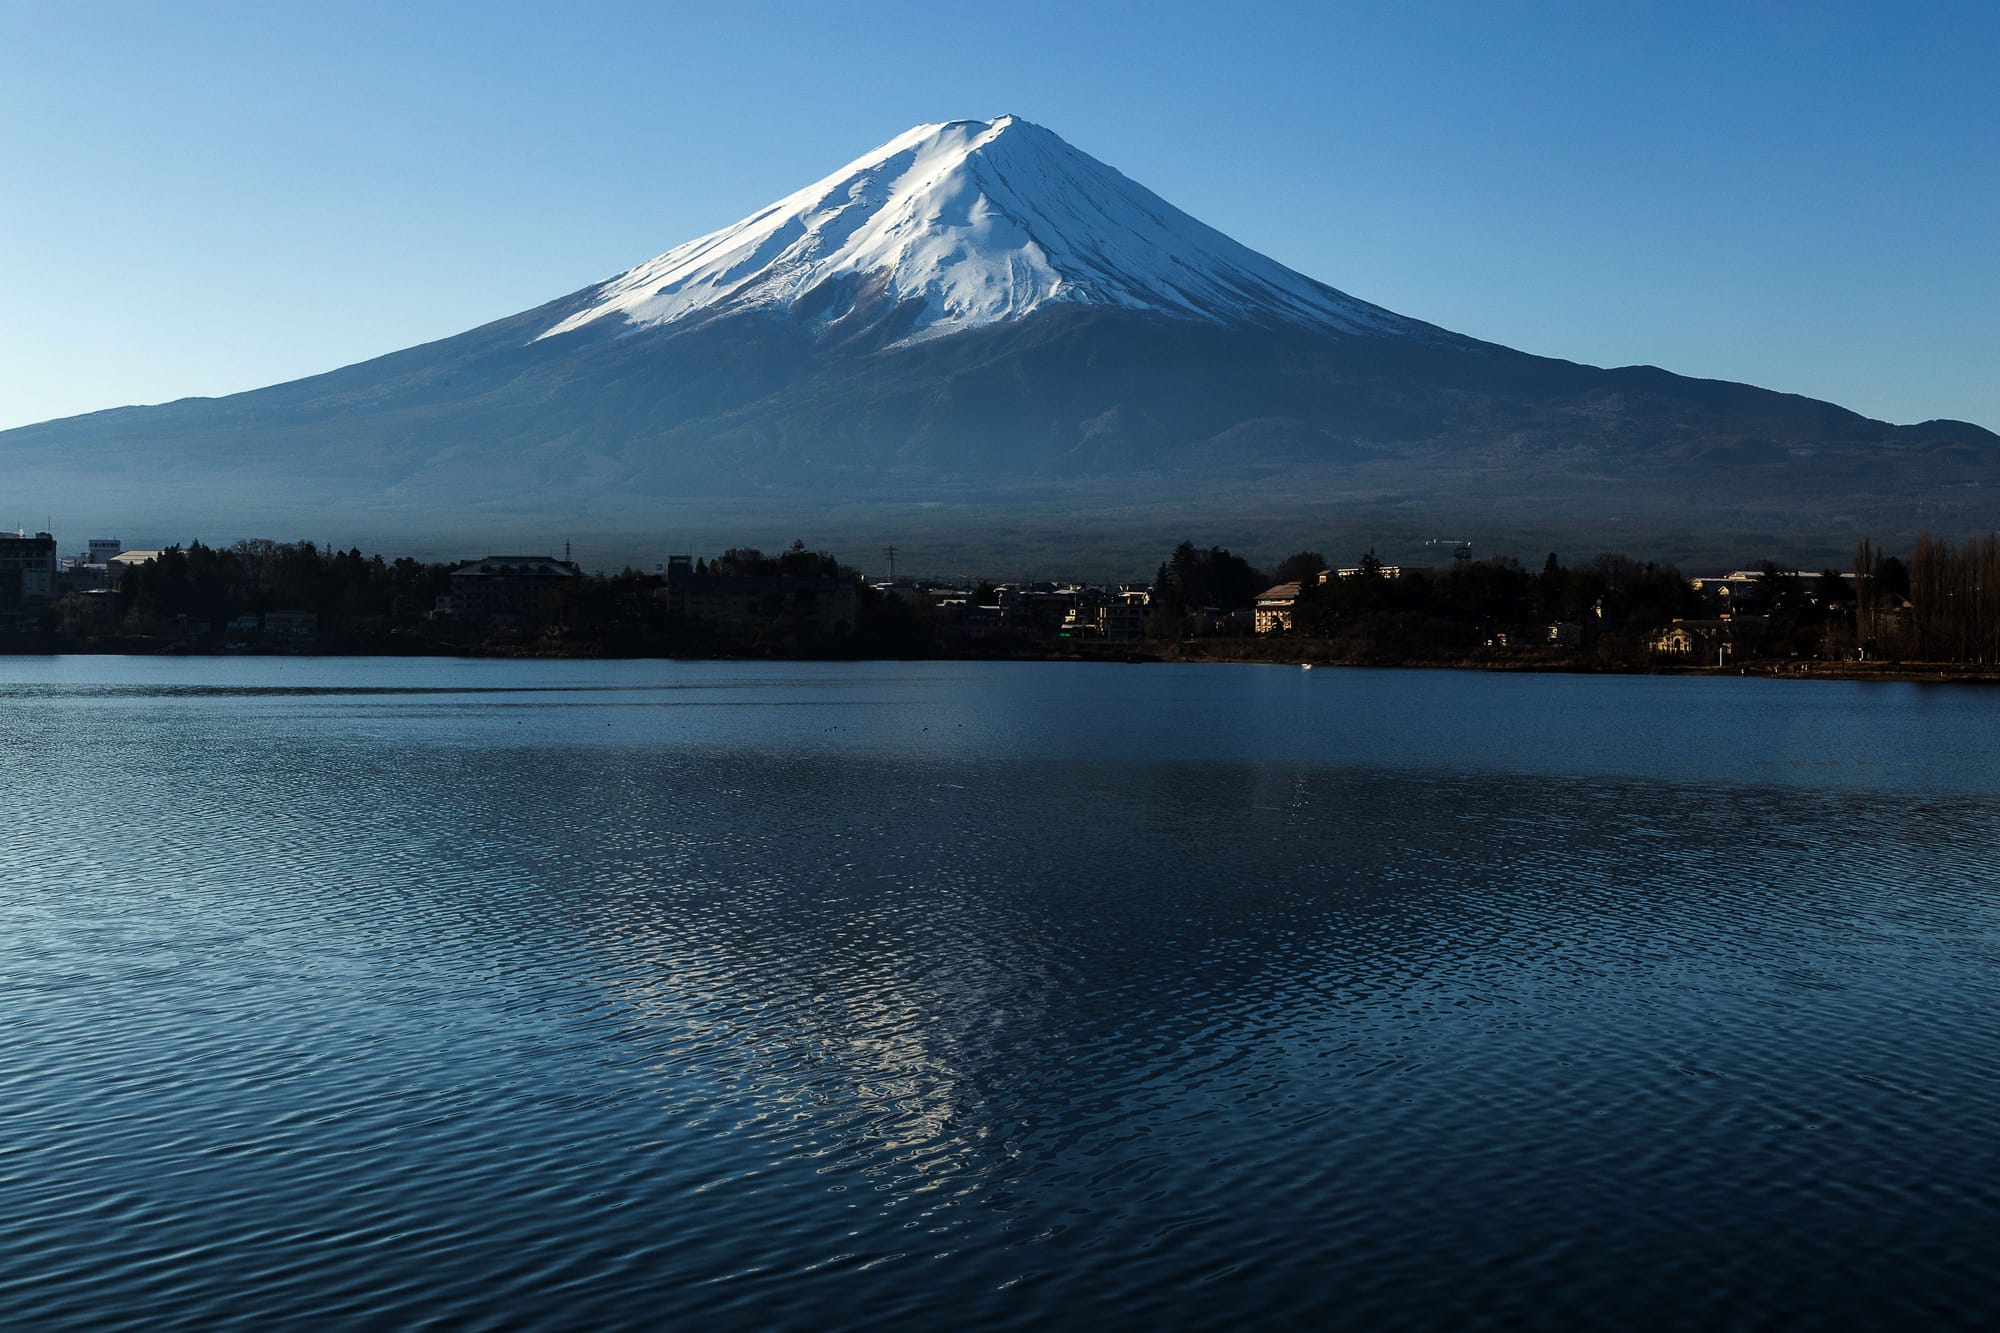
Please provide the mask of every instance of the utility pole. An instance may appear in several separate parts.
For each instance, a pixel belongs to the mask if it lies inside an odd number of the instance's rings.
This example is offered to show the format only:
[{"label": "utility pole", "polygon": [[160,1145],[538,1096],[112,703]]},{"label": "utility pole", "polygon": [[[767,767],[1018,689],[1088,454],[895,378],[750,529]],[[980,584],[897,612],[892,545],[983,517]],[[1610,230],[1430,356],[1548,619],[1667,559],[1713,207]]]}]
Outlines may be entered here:
[{"label": "utility pole", "polygon": [[891,543],[886,550],[889,574],[889,582],[894,585],[895,579],[895,546]]}]

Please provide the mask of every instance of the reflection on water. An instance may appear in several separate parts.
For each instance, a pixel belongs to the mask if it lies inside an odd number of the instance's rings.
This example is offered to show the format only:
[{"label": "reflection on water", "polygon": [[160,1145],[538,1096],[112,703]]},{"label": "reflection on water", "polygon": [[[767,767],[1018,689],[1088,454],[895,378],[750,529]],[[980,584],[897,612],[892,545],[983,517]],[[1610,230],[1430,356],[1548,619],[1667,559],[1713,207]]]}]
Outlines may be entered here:
[{"label": "reflection on water", "polygon": [[0,662],[8,830],[0,836],[0,1322],[657,1324],[662,1319],[803,1327],[1221,1323],[1786,1325],[1984,1317],[1994,1310],[1982,1259],[2000,1198],[1983,1162],[1999,1121],[1994,1043],[2000,699],[1893,687],[1217,669],[502,663],[148,663]]}]

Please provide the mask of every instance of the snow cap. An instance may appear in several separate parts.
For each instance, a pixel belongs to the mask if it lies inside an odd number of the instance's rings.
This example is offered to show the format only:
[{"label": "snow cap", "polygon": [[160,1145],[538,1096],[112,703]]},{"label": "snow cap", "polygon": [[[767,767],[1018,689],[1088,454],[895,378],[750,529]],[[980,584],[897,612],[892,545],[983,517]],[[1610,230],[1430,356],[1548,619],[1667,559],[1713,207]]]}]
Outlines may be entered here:
[{"label": "snow cap", "polygon": [[548,338],[616,317],[639,329],[724,310],[763,309],[787,314],[816,328],[863,329],[889,320],[897,343],[920,341],[1007,320],[1059,303],[1105,305],[1211,322],[1295,323],[1396,332],[1406,321],[1297,273],[1207,226],[1040,126],[1008,113],[989,120],[961,120],[916,126],[826,177],[729,227],[677,247],[582,294],[579,306],[540,335]]}]

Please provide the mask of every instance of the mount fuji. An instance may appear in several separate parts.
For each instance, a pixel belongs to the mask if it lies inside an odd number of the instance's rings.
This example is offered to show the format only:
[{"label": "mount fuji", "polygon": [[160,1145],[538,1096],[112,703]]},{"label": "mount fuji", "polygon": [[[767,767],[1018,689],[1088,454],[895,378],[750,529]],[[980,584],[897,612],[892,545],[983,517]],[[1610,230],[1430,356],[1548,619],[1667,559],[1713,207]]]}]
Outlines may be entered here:
[{"label": "mount fuji", "polygon": [[620,317],[628,328],[658,327],[717,311],[759,309],[787,314],[818,333],[845,337],[866,331],[902,345],[1015,319],[1058,305],[1101,306],[1213,323],[1290,324],[1327,330],[1405,332],[1420,326],[1303,277],[1208,227],[1039,126],[1004,115],[996,119],[919,126],[813,185],[722,231],[691,241],[602,285],[540,337],[549,337]]},{"label": "mount fuji", "polygon": [[1644,367],[1605,370],[1527,354],[1446,331],[1360,300],[1244,247],[1035,124],[1005,116],[919,126],[760,212],[581,291],[459,335],[309,378],[223,398],[124,408],[0,432],[0,469],[16,502],[150,540],[310,534],[428,555],[575,539],[604,563],[797,535],[847,551],[898,542],[925,568],[1138,572],[1184,535],[1274,554],[1300,546],[1403,549],[1440,533],[1519,553],[1613,549],[1687,559],[1832,558],[1862,530],[1884,538],[1992,524],[2000,438],[1966,422],[1889,425],[1819,401]]}]

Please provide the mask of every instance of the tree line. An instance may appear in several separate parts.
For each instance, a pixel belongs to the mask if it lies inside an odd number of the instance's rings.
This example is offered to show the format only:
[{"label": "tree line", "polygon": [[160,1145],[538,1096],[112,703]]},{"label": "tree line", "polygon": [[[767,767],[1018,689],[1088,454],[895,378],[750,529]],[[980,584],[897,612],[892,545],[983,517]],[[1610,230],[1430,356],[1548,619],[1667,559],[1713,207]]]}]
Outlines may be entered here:
[{"label": "tree line", "polygon": [[1676,568],[1606,553],[1583,565],[1566,566],[1551,552],[1537,572],[1512,557],[1454,561],[1441,570],[1406,569],[1392,579],[1372,550],[1359,557],[1348,577],[1331,576],[1329,563],[1319,551],[1296,551],[1265,572],[1219,546],[1203,550],[1184,542],[1160,567],[1154,582],[1152,627],[1158,636],[1233,630],[1228,613],[1249,611],[1261,590],[1293,581],[1301,585],[1291,612],[1291,635],[1327,641],[1334,649],[1359,656],[1418,657],[1472,653],[1501,640],[1520,646],[1549,640],[1551,626],[1569,624],[1596,640],[1642,652],[1644,634],[1675,619],[1700,615],[1702,602]]},{"label": "tree line", "polygon": [[[249,618],[260,622],[273,612],[308,612],[315,618],[316,647],[337,651],[453,651],[528,645],[540,650],[693,655],[737,651],[805,652],[832,646],[806,640],[775,614],[769,633],[725,635],[675,617],[665,596],[666,579],[628,567],[615,574],[579,574],[559,589],[547,612],[526,622],[500,624],[435,612],[452,589],[450,575],[465,562],[435,563],[322,547],[310,541],[245,540],[228,546],[176,545],[128,571],[107,591],[69,594],[47,609],[47,628],[102,643],[215,646],[243,637],[235,623]],[[860,601],[859,622],[840,647],[844,652],[904,655],[921,649],[923,640],[906,607],[871,594],[859,571],[798,542],[771,556],[746,545],[694,563],[696,574],[726,578],[848,579],[853,581]]]},{"label": "tree line", "polygon": [[1697,590],[1676,566],[1608,554],[1567,566],[1552,552],[1535,571],[1513,558],[1456,559],[1443,569],[1410,569],[1390,578],[1372,550],[1360,557],[1347,577],[1332,576],[1323,554],[1304,549],[1263,570],[1223,547],[1183,543],[1157,568],[1150,631],[1157,638],[1239,633],[1260,591],[1293,581],[1300,585],[1290,616],[1292,637],[1321,640],[1334,655],[1392,660],[1449,658],[1498,646],[1578,651],[1611,664],[1648,659],[1658,635],[1678,620],[1723,626],[1737,655],[1882,658],[1917,661],[2000,662],[2000,542],[1992,534],[1955,544],[1924,532],[1905,561],[1863,538],[1850,571],[1797,572],[1765,560],[1753,585],[1725,594]]},{"label": "tree line", "polygon": [[[1300,550],[1266,568],[1221,547],[1181,542],[1160,565],[1152,584],[1146,637],[1161,645],[1209,636],[1248,637],[1248,616],[1260,593],[1277,584],[1297,582],[1289,635],[1317,641],[1328,655],[1356,660],[1449,660],[1500,647],[1584,655],[1609,665],[1647,660],[1658,635],[1675,620],[1718,625],[1726,613],[1735,656],[1870,658],[1915,661],[2000,662],[2000,541],[1992,534],[1956,543],[1924,533],[1904,559],[1863,538],[1849,570],[1799,574],[1766,562],[1754,584],[1725,599],[1695,589],[1675,566],[1607,554],[1567,565],[1552,552],[1534,569],[1511,557],[1454,560],[1441,569],[1407,569],[1392,578],[1371,550],[1358,558],[1348,577],[1324,576],[1331,563],[1317,550]],[[325,548],[308,541],[245,540],[226,547],[191,542],[127,573],[93,632],[126,636],[196,635],[246,617],[296,610],[314,613],[322,634],[374,641],[395,633],[416,641],[457,642],[469,631],[428,618],[457,566]],[[860,609],[843,653],[906,656],[950,648],[951,628],[916,599],[883,596],[831,555],[796,542],[776,555],[740,546],[694,564],[696,573],[717,576],[855,580]],[[538,627],[544,637],[598,640],[618,652],[730,651],[732,647],[669,614],[660,576],[627,570],[575,579],[559,625]],[[1022,623],[992,648],[1032,653],[1039,627]],[[810,651],[814,646],[766,636],[773,651]],[[973,601],[985,605],[994,590],[983,584]]]},{"label": "tree line", "polygon": [[1879,651],[1916,660],[1988,663],[2000,661],[2000,540],[1992,533],[1955,544],[1924,531],[1917,536],[1906,570],[1864,538],[1856,550],[1857,636],[1877,642]]},{"label": "tree line", "polygon": [[127,571],[116,589],[120,625],[144,629],[185,621],[220,625],[241,616],[296,609],[317,614],[321,624],[338,630],[361,631],[423,616],[447,590],[450,565],[425,563],[406,557],[386,562],[382,556],[322,548],[310,541],[284,543],[254,538],[215,548],[196,541],[161,551],[155,560]]}]

